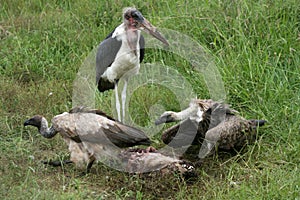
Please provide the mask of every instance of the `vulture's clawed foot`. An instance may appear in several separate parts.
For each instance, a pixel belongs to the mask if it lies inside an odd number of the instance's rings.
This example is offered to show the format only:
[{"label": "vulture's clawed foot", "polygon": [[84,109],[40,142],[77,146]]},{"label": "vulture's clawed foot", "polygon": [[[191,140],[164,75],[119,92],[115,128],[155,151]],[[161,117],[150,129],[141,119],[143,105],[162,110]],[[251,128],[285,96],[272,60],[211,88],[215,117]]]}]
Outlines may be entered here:
[{"label": "vulture's clawed foot", "polygon": [[79,178],[84,177],[89,174],[89,171],[85,171],[81,172],[77,175],[74,177]]},{"label": "vulture's clawed foot", "polygon": [[56,167],[62,166],[66,164],[70,164],[73,163],[73,162],[69,160],[59,161],[53,161],[49,160],[51,161],[43,161],[42,160],[43,164],[50,165]]},{"label": "vulture's clawed foot", "polygon": [[94,163],[94,159],[93,161],[89,163],[86,170],[82,172],[77,176],[76,177],[78,178],[83,177],[89,174],[91,171],[92,164]]}]

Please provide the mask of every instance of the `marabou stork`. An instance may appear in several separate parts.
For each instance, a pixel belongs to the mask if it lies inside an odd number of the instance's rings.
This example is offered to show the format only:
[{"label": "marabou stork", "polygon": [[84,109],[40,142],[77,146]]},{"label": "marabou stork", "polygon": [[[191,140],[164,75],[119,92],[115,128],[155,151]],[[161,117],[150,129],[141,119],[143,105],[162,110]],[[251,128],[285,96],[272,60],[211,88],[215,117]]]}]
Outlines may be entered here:
[{"label": "marabou stork", "polygon": [[[116,105],[118,116],[118,120],[121,121],[125,119],[125,110],[126,94],[128,79],[139,72],[140,64],[144,57],[145,40],[141,34],[141,30],[149,34],[162,42],[166,45],[169,45],[167,41],[156,29],[136,8],[129,7],[123,10],[123,23],[114,29],[99,45],[96,57],[96,82],[98,86],[98,90],[101,92],[111,89],[115,89]],[[124,78],[124,86],[121,94],[122,106],[122,119],[120,112],[120,104],[118,94],[118,82],[120,78]]]}]

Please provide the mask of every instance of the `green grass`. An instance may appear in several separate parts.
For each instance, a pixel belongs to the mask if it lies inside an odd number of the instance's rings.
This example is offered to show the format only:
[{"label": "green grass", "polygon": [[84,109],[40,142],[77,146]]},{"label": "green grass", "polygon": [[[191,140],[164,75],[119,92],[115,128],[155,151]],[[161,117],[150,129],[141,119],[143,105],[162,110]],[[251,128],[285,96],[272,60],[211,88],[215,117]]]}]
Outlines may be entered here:
[{"label": "green grass", "polygon": [[[225,90],[226,100],[245,117],[266,119],[269,124],[259,130],[257,141],[233,156],[221,155],[209,158],[197,170],[199,178],[187,183],[177,176],[150,178],[134,176],[112,170],[99,163],[93,167],[92,173],[84,177],[76,177],[80,172],[72,166],[57,168],[44,166],[40,160],[68,158],[68,151],[60,136],[50,140],[43,138],[33,128],[24,129],[22,125],[25,119],[35,114],[42,114],[50,119],[55,115],[68,110],[72,107],[73,82],[82,63],[89,54],[110,31],[120,23],[122,7],[132,6],[131,1],[119,0],[103,3],[103,1],[52,1],[34,0],[28,1],[2,0],[0,4],[0,131],[0,178],[1,182],[0,197],[6,199],[157,199],[300,199],[300,124],[300,6],[297,0],[280,1],[195,1],[135,1],[135,5],[155,26],[173,30],[189,36],[202,45],[211,56],[222,78]],[[151,108],[158,104],[165,109],[179,110],[181,105],[187,106],[189,98],[179,102],[172,90],[154,84],[140,87],[133,93],[129,103],[129,113],[136,124],[148,130],[152,125],[153,119]],[[199,98],[211,98],[202,74],[194,70],[192,65],[179,55],[150,49],[145,58],[145,63],[159,63],[175,70],[188,81]],[[112,92],[97,96],[96,106],[112,114]],[[156,147],[163,147],[158,133],[152,136]]]}]

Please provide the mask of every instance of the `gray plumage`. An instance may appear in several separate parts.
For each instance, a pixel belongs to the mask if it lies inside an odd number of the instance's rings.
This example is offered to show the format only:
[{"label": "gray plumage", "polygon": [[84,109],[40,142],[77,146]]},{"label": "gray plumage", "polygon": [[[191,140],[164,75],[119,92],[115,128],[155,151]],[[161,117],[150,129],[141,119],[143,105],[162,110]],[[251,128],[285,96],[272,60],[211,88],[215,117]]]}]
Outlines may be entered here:
[{"label": "gray plumage", "polygon": [[89,169],[94,161],[95,160],[99,160],[111,156],[112,153],[120,148],[138,145],[148,145],[151,143],[149,138],[142,131],[113,120],[112,118],[107,116],[104,112],[97,110],[93,110],[81,107],[77,107],[68,112],[66,112],[56,116],[51,120],[52,125],[49,129],[47,120],[42,115],[37,115],[25,121],[24,126],[30,125],[37,127],[42,136],[49,138],[53,138],[58,132],[68,145],[70,153],[70,160],[76,164],[80,168],[89,165]]},{"label": "gray plumage", "polygon": [[[119,78],[115,79],[116,80],[112,82],[107,79],[105,79],[101,77],[107,69],[109,67],[110,67],[115,60],[118,52],[119,51],[122,44],[122,41],[117,40],[116,38],[112,38],[112,32],[106,37],[104,41],[102,41],[98,47],[98,49],[96,57],[96,82],[98,85],[98,91],[103,92],[110,89],[114,89],[115,85],[115,82],[119,82]],[[139,57],[139,62],[142,62],[144,57],[145,47],[145,41],[143,36],[141,34],[139,42],[139,52],[140,50]]]},{"label": "gray plumage", "polygon": [[[156,122],[166,121],[160,118],[168,119],[166,122],[176,121],[181,118],[180,123],[169,128],[162,133],[162,138],[163,142],[175,148],[177,148],[188,145],[195,146],[199,148],[191,147],[187,153],[192,153],[190,150],[193,149],[193,152],[198,154],[201,146],[200,157],[208,154],[216,147],[219,149],[228,150],[242,147],[246,144],[253,141],[256,136],[256,130],[257,126],[263,126],[266,120],[248,120],[238,115],[238,112],[230,108],[229,105],[211,100],[202,100],[198,99],[192,101],[195,105],[199,105],[199,109],[203,112],[201,121],[197,122],[189,117],[193,115],[192,112],[184,118],[179,117],[178,117],[177,113],[168,111],[168,113],[176,117],[166,117],[165,112]],[[204,147],[201,147],[202,143]],[[182,110],[179,115],[183,112]]]},{"label": "gray plumage", "polygon": [[96,58],[96,82],[98,85],[98,89],[100,92],[104,92],[106,90],[110,89],[114,89],[114,82],[111,82],[107,80],[103,80],[101,77],[105,71],[114,61],[119,50],[121,46],[122,42],[117,40],[116,38],[112,38],[110,34],[104,41],[100,43],[97,53]]},{"label": "gray plumage", "polygon": [[[167,41],[148,20],[144,18],[142,14],[135,8],[128,7],[123,10],[123,22],[110,33],[99,45],[96,57],[96,83],[99,91],[103,92],[110,89],[115,89],[117,114],[118,114],[118,121],[124,121],[125,115],[125,110],[126,94],[128,79],[134,75],[138,74],[140,66],[140,62],[142,62],[144,55],[145,43],[144,38],[141,34],[141,31],[144,31],[162,42],[166,45],[168,45]],[[118,92],[118,82],[122,77],[124,80],[124,86],[121,94],[122,100],[122,120],[120,110],[121,106],[119,101]]]},{"label": "gray plumage", "polygon": [[177,158],[173,156],[173,157],[163,154],[157,151],[152,147],[145,149],[132,149],[126,150],[120,153],[120,157],[123,161],[123,162],[127,163],[126,171],[130,173],[139,173],[137,174],[146,173],[147,175],[154,176],[171,175],[175,173],[181,174],[185,177],[195,176],[195,169],[192,163]]}]

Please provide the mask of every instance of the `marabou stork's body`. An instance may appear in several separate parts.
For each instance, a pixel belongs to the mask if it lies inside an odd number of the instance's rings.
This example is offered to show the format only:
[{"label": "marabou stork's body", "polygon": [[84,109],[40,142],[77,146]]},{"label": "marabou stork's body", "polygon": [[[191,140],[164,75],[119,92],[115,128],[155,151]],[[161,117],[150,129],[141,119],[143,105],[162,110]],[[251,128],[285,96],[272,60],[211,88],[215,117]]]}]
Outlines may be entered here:
[{"label": "marabou stork's body", "polygon": [[[125,115],[125,108],[127,84],[129,78],[139,72],[140,64],[144,57],[144,52],[145,42],[143,37],[141,34],[141,30],[151,35],[161,41],[166,45],[169,44],[150,22],[146,20],[138,10],[134,8],[125,8],[123,12],[123,23],[120,25],[100,43],[96,57],[96,82],[98,86],[98,90],[101,92],[111,89],[115,89],[116,105],[119,121],[124,121]],[[119,98],[118,93],[118,82],[120,78],[124,78],[125,83],[121,94],[122,106],[122,119],[121,119]]]}]

